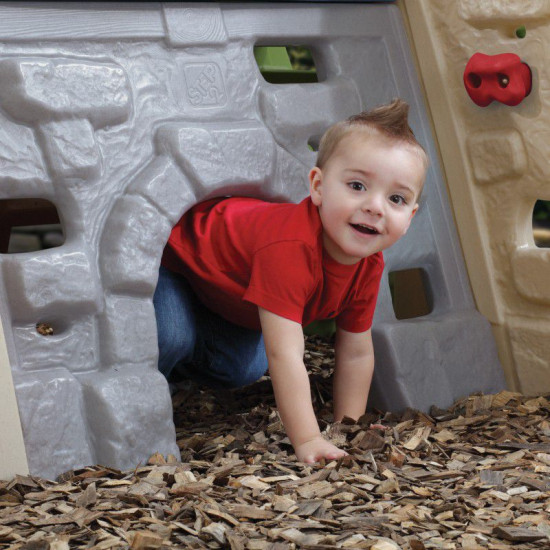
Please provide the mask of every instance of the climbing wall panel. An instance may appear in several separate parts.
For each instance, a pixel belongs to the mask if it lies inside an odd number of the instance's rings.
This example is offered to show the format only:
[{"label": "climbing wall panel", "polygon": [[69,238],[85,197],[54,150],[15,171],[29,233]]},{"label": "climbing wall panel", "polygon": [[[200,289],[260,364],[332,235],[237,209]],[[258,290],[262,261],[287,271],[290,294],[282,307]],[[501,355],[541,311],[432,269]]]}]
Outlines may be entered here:
[{"label": "climbing wall panel", "polygon": [[[508,385],[512,388],[532,395],[550,392],[550,249],[535,245],[533,226],[533,211],[536,200],[550,201],[549,133],[548,68],[550,10],[547,3],[497,0],[482,3],[466,0],[406,1],[405,5],[443,158],[459,232],[476,301],[480,311],[491,321]],[[531,68],[532,86],[530,94],[514,107],[495,100],[484,108],[475,104],[467,94],[463,81],[463,73],[470,57],[479,52],[491,56],[513,53]]]},{"label": "climbing wall panel", "polygon": [[[433,304],[429,314],[417,319],[396,320],[387,276],[383,282],[374,333],[377,366],[371,404],[391,408],[442,406],[471,391],[500,389],[502,379],[488,322],[475,310],[424,107],[397,7],[389,5],[163,4],[0,4],[0,159],[0,199],[45,198],[56,206],[66,239],[62,247],[30,253],[0,255],[1,313],[31,472],[49,477],[71,468],[96,462],[127,469],[156,452],[177,454],[169,390],[157,367],[156,325],[152,302],[161,254],[172,226],[193,203],[216,195],[237,194],[297,202],[307,194],[307,175],[316,155],[308,148],[333,122],[401,95],[411,104],[411,124],[432,159],[421,207],[408,236],[386,255],[388,271],[419,267],[425,271]],[[319,83],[271,85],[264,80],[254,60],[254,45],[307,45],[314,54]],[[36,323],[45,323],[54,333],[37,332]]]}]

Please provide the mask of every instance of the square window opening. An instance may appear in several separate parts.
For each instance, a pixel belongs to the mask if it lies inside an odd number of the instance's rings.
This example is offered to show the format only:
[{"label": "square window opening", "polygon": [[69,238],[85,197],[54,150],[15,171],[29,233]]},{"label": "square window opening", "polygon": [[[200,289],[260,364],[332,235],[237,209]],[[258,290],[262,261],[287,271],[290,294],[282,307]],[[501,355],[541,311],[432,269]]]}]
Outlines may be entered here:
[{"label": "square window opening", "polygon": [[66,241],[57,209],[54,204],[45,199],[37,198],[26,198],[24,199],[14,199],[0,200],[0,254],[9,254],[33,252],[39,251],[60,246]]},{"label": "square window opening", "polygon": [[407,270],[394,271],[389,273],[389,284],[395,316],[399,320],[411,319],[425,316],[429,314],[433,311],[433,296],[426,271],[420,268],[405,269]]},{"label": "square window opening", "polygon": [[532,220],[533,235],[536,246],[540,248],[550,248],[550,201],[546,200],[537,200],[534,206]]},{"label": "square window opening", "polygon": [[306,46],[291,46],[254,46],[254,55],[260,71],[264,79],[269,83],[278,84],[315,83],[319,81],[317,71],[311,50]]}]

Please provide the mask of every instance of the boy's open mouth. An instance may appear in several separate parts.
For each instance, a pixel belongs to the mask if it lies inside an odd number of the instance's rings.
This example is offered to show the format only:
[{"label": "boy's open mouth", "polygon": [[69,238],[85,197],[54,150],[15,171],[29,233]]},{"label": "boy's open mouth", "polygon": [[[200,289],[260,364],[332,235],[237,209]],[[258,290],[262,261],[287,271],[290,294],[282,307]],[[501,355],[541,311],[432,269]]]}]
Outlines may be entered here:
[{"label": "boy's open mouth", "polygon": [[351,224],[354,229],[362,233],[367,234],[374,235],[379,234],[379,231],[375,228],[374,227],[363,224]]}]

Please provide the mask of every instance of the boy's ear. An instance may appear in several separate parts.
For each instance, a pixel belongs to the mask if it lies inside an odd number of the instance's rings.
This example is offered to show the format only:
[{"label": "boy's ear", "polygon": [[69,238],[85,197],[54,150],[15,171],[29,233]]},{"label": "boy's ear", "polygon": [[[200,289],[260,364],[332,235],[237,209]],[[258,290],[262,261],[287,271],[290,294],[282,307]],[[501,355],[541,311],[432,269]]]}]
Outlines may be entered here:
[{"label": "boy's ear", "polygon": [[320,206],[321,202],[321,195],[322,171],[317,167],[313,167],[309,173],[310,193],[311,198],[314,205]]}]

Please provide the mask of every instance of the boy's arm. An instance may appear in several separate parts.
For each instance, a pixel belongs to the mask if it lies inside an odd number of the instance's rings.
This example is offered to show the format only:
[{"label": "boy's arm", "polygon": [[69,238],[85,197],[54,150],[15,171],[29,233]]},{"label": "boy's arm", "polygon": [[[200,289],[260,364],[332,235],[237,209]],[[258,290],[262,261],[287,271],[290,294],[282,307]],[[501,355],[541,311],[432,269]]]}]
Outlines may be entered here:
[{"label": "boy's arm", "polygon": [[322,438],[313,409],[308,375],[303,361],[304,349],[304,339],[301,325],[270,312],[260,307],[259,312],[271,379],[280,416],[299,461],[313,463],[323,458],[330,459],[338,458],[348,454]]},{"label": "boy's arm", "polygon": [[360,333],[352,333],[337,327],[335,346],[335,367],[333,381],[334,421],[340,421],[345,415],[356,420],[365,413],[366,406],[374,369],[374,354],[371,330]]}]

